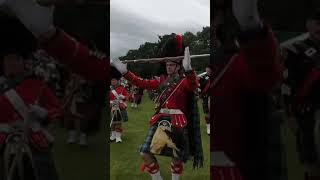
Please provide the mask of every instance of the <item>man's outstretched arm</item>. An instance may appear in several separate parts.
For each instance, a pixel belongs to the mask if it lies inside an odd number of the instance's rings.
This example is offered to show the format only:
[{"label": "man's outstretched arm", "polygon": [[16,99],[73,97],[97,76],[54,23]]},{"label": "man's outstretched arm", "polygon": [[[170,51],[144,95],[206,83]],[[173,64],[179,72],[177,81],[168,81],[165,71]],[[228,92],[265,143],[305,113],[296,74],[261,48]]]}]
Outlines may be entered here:
[{"label": "man's outstretched arm", "polygon": [[30,0],[7,0],[3,5],[7,6],[16,16],[27,29],[34,34],[34,36],[38,38],[43,49],[44,49],[52,56],[62,64],[66,65],[72,70],[77,73],[78,73],[91,80],[98,81],[104,83],[108,82],[109,62],[106,58],[104,59],[99,59],[98,57],[90,56],[88,48],[82,44],[73,39],[61,30],[60,30],[53,25],[53,18],[54,6],[41,6],[34,1]]}]

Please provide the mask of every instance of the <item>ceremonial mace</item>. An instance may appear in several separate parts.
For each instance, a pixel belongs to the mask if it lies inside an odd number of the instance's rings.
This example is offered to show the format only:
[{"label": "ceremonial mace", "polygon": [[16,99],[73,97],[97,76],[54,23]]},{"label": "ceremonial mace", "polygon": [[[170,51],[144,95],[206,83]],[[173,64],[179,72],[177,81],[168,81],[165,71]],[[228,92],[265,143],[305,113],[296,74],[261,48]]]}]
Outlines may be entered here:
[{"label": "ceremonial mace", "polygon": [[[183,56],[179,56],[175,57],[171,57],[157,58],[141,59],[129,60],[125,60],[121,61],[121,62],[129,64],[130,63],[152,63],[165,62],[170,61],[181,60],[185,57]],[[210,57],[210,54],[202,54],[198,55],[191,55],[190,58],[193,59],[201,58],[206,57]]]}]

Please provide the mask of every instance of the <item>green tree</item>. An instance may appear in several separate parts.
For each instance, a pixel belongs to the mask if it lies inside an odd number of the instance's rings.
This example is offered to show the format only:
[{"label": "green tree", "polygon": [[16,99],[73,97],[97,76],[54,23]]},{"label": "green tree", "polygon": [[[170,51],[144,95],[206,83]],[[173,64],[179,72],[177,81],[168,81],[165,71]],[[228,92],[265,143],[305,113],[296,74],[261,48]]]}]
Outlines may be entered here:
[{"label": "green tree", "polygon": [[[191,55],[202,54],[206,54],[210,53],[210,27],[203,27],[202,31],[200,31],[195,34],[191,32],[186,32],[182,35],[185,45],[190,47],[190,51]],[[133,50],[129,50],[125,56],[119,57],[120,60],[129,60],[147,58],[152,58],[159,57],[161,48],[170,36],[170,34],[166,34],[162,36],[158,35],[158,41],[154,43],[150,42],[146,42],[137,49]],[[161,68],[163,68],[160,63],[144,63],[142,64],[128,64],[128,68],[140,76],[144,78],[149,78],[155,75],[159,74]],[[203,58],[192,61],[192,65],[195,70],[199,72],[204,71],[206,65],[209,64],[209,58]]]}]

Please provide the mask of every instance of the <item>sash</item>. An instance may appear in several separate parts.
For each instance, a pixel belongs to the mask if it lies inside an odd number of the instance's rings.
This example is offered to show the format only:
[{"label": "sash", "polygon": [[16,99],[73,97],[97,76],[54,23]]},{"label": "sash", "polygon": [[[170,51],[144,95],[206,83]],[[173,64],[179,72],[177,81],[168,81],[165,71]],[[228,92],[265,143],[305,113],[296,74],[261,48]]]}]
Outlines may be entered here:
[{"label": "sash", "polygon": [[215,87],[221,79],[225,73],[231,65],[232,63],[236,58],[237,56],[238,58],[238,55],[234,55],[227,64],[220,72],[216,77],[213,82],[210,86],[211,87]]},{"label": "sash", "polygon": [[178,82],[174,83],[174,82],[168,85],[166,89],[157,97],[156,102],[156,106],[157,112],[155,113],[158,113],[163,105],[164,105],[167,100],[169,100],[169,99],[176,91],[180,86],[185,79],[184,78],[180,78]]},{"label": "sash", "polygon": [[24,120],[25,128],[30,127],[33,131],[34,132],[41,131],[50,143],[54,141],[54,137],[49,134],[49,132],[41,127],[39,122],[34,120],[30,115],[29,110],[29,109],[22,99],[17,93],[15,90],[11,89],[9,91],[5,92],[5,95],[11,104]]},{"label": "sash", "polygon": [[111,91],[114,96],[118,99],[119,95],[114,89]]}]

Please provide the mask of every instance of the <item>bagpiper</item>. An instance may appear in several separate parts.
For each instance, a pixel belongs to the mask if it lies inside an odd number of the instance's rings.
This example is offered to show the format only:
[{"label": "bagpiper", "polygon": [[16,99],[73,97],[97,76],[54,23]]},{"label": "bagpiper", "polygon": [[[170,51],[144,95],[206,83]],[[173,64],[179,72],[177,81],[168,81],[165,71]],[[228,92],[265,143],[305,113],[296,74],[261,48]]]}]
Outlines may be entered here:
[{"label": "bagpiper", "polygon": [[115,140],[117,144],[118,143],[122,142],[121,136],[122,136],[123,131],[122,122],[127,122],[128,120],[128,116],[127,109],[126,111],[127,106],[125,102],[128,98],[128,93],[125,88],[120,83],[121,74],[119,72],[115,71],[114,72],[111,76],[111,83],[109,95],[111,112],[111,125],[110,123],[111,129],[111,133],[110,140],[113,141]]},{"label": "bagpiper", "polygon": [[[237,37],[227,37],[221,36],[214,40],[215,45],[213,72],[214,76],[212,80],[210,91],[212,97],[210,110],[214,131],[211,135],[210,141],[212,179],[240,180],[255,179],[263,180],[270,179],[277,179],[281,178],[281,164],[278,155],[281,156],[281,146],[274,146],[274,140],[278,141],[281,135],[269,126],[275,127],[270,117],[269,96],[280,81],[281,79],[281,68],[275,39],[273,34],[271,28],[260,19],[258,8],[258,0],[232,0],[232,12],[240,26],[240,31]],[[216,34],[221,31],[221,26],[214,28]],[[276,136],[273,134],[280,135],[273,139],[269,138]],[[213,18],[219,21],[224,18]],[[272,145],[272,151],[269,149]],[[228,17],[226,13],[224,17]],[[226,45],[227,42],[231,43]]]},{"label": "bagpiper", "polygon": [[138,87],[134,85],[130,88],[132,88],[131,91],[132,99],[131,97],[132,102],[131,107],[136,108],[138,108],[138,105],[140,105],[142,100],[143,93],[143,89]]},{"label": "bagpiper", "polygon": [[25,60],[31,57],[32,52],[34,52],[37,44],[31,33],[17,20],[0,15],[0,23],[2,28],[0,30],[1,41],[0,54],[0,71],[1,75],[0,96],[0,112],[1,116],[0,121],[0,178],[5,180],[14,179],[37,180],[57,180],[57,174],[53,158],[52,149],[54,137],[50,134],[51,125],[61,118],[61,109],[59,106],[58,99],[42,80],[26,70],[25,65]]}]

